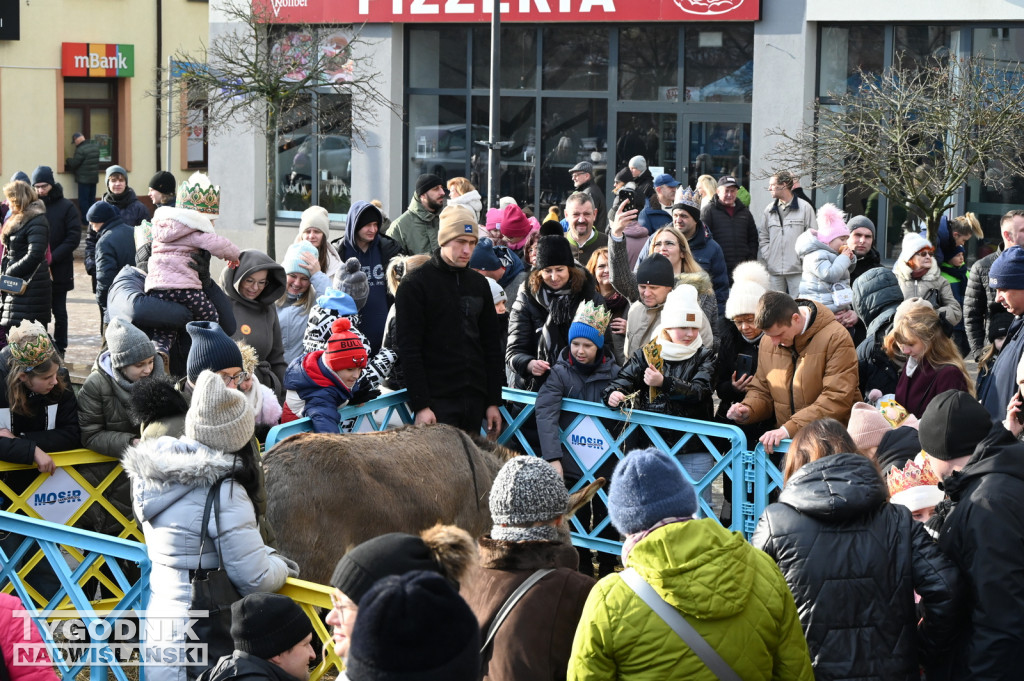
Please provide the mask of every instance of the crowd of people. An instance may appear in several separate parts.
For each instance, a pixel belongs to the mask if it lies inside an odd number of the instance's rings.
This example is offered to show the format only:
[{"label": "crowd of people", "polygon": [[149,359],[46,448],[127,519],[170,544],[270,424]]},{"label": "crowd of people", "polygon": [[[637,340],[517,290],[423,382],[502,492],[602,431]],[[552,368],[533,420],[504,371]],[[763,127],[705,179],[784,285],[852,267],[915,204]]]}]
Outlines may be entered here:
[{"label": "crowd of people", "polygon": [[[416,425],[443,423],[494,439],[502,429],[503,386],[536,392],[536,409],[520,430],[539,457],[515,457],[500,472],[489,497],[494,529],[477,542],[455,528],[436,528],[423,535],[385,535],[349,551],[335,570],[330,625],[350,679],[698,678],[803,679],[1010,679],[1024,640],[1024,528],[1020,520],[1024,418],[1024,210],[1001,218],[1002,247],[966,271],[964,243],[981,232],[974,215],[942,219],[936,245],[917,232],[906,234],[894,266],[882,266],[873,223],[828,204],[815,209],[787,170],[771,176],[771,204],[757,217],[744,204],[736,177],[703,178],[693,190],[635,157],[616,177],[614,201],[607,207],[587,162],[569,170],[575,192],[540,220],[509,196],[488,210],[467,179],[420,175],[406,212],[389,222],[379,201],[354,201],[338,239],[325,208],[310,206],[280,263],[258,250],[242,250],[216,232],[220,189],[200,172],[181,183],[164,171],[150,181],[153,215],[139,201],[122,166],[109,166],[104,197],[85,208],[86,259],[104,329],[104,348],[76,397],[63,367],[73,252],[81,239],[80,215],[45,165],[4,185],[0,371],[5,376],[0,458],[53,472],[52,453],[83,446],[120,460],[129,479],[106,490],[112,505],[140,521],[153,562],[152,604],[184,621],[195,575],[222,568],[238,592],[231,647],[206,677],[302,678],[314,652],[308,623],[288,598],[272,595],[299,566],[275,550],[275,529],[268,524],[259,442],[275,424],[308,417],[315,432],[345,431],[339,408],[403,388]],[[599,472],[612,480],[608,503],[582,506],[583,522],[611,521],[606,537],[625,540],[621,556],[571,549],[566,526],[570,489],[585,473],[559,437],[573,417],[559,408],[563,397],[736,426],[783,471],[784,486],[764,513],[750,543],[723,528],[731,524],[730,494],[711,520],[697,510],[712,503],[710,484],[694,490],[716,461],[698,437],[667,456],[641,434],[630,435],[624,460]],[[108,516],[86,515],[88,530],[117,533]],[[150,640],[167,646],[181,643],[180,632],[160,630]],[[60,587],[42,571],[30,578],[42,594]],[[92,464],[82,474],[103,481],[115,464]],[[194,670],[168,666],[151,673],[182,680]],[[211,255],[227,262],[217,282],[210,275]],[[670,448],[686,433],[683,427],[661,434]]]}]

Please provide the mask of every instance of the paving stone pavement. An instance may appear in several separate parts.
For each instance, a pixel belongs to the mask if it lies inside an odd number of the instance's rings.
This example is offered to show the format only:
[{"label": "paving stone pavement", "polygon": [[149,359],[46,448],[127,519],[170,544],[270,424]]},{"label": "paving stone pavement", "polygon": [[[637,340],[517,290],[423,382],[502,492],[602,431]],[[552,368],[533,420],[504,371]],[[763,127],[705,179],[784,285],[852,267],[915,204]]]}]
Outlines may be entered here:
[{"label": "paving stone pavement", "polygon": [[[89,373],[102,344],[99,307],[92,291],[90,276],[86,273],[83,260],[76,253],[75,266],[75,288],[68,293],[69,339],[68,348],[65,354],[65,361],[75,383],[81,383]],[[53,326],[52,321],[48,329],[52,334]]]}]

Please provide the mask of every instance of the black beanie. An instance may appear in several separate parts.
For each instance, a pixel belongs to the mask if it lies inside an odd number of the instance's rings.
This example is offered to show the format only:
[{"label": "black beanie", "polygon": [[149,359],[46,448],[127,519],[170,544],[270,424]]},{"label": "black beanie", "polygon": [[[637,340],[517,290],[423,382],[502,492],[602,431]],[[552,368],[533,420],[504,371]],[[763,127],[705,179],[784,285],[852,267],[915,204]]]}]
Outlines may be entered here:
[{"label": "black beanie", "polygon": [[563,236],[544,236],[539,239],[536,261],[536,269],[542,269],[557,266],[574,267],[575,261],[568,240]]},{"label": "black beanie", "polygon": [[429,174],[422,174],[417,178],[415,190],[417,196],[421,196],[430,190],[438,186],[444,187],[444,181],[437,175],[427,173]]},{"label": "black beanie", "polygon": [[330,581],[330,585],[340,590],[358,606],[375,582],[385,577],[415,571],[430,571],[440,573],[440,566],[435,560],[430,550],[420,537],[402,533],[389,533],[366,541],[353,548],[339,560]]},{"label": "black beanie", "polygon": [[352,635],[346,673],[350,679],[361,681],[475,681],[480,678],[480,626],[474,613],[463,599],[447,581],[435,573],[417,571],[398,576],[386,577],[375,584],[362,601]]},{"label": "black beanie", "polygon": [[550,236],[563,236],[564,238],[565,231],[560,222],[553,220],[546,220],[541,226],[539,232],[539,237]]},{"label": "black beanie", "polygon": [[148,186],[153,189],[165,194],[170,195],[174,194],[176,190],[176,180],[173,174],[167,171],[158,171],[151,179]]},{"label": "black beanie", "polygon": [[356,220],[353,228],[356,232],[363,227],[372,222],[378,223],[378,228],[382,227],[382,215],[380,210],[372,204],[368,204],[359,214]]},{"label": "black beanie", "polygon": [[40,165],[32,172],[31,183],[32,185],[43,183],[54,185],[56,184],[52,170],[50,167]]},{"label": "black beanie", "polygon": [[114,205],[101,200],[95,203],[87,210],[86,219],[89,223],[105,224],[120,215],[120,210]]},{"label": "black beanie", "polygon": [[187,357],[186,368],[188,381],[195,385],[200,373],[205,370],[216,372],[233,367],[242,367],[242,356],[238,347],[216,322],[206,321],[188,322],[186,329],[193,341]]},{"label": "black beanie", "polygon": [[988,412],[976,399],[966,392],[958,390],[948,390],[935,397],[924,411],[919,424],[919,437],[922,449],[929,456],[944,461],[971,455],[980,441],[986,437],[993,425],[992,418]]},{"label": "black beanie", "polygon": [[252,593],[231,605],[232,621],[230,631],[235,649],[263,659],[269,659],[290,649],[314,632],[311,621],[298,605],[290,597],[273,593]]},{"label": "black beanie", "polygon": [[673,287],[675,283],[675,275],[673,267],[670,261],[664,256],[660,254],[651,254],[642,261],[637,270],[636,279],[638,285],[643,284]]}]

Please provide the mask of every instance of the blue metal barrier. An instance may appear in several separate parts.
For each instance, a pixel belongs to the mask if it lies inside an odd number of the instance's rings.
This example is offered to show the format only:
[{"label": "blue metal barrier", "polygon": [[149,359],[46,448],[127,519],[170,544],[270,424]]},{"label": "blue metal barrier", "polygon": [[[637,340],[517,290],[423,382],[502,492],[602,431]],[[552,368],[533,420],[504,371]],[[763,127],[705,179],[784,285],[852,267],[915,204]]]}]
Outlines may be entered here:
[{"label": "blue metal barrier", "polygon": [[[584,474],[570,491],[577,491],[593,481],[604,464],[623,458],[626,443],[633,435],[642,433],[655,447],[675,456],[680,455],[684,447],[696,438],[715,461],[710,471],[695,481],[676,458],[684,476],[694,484],[698,494],[698,515],[718,518],[702,493],[708,491],[716,478],[725,474],[733,481],[731,499],[732,516],[730,529],[742,532],[749,537],[766,505],[771,491],[781,486],[781,473],[768,458],[760,444],[751,452],[743,432],[737,426],[637,411],[627,414],[596,403],[563,398],[560,411],[576,415],[568,427],[560,430],[560,440]],[[362,405],[342,407],[339,412],[343,420],[355,418],[358,431],[380,431],[392,426],[399,421],[404,424],[413,422],[414,416],[405,404],[405,391],[396,391]],[[497,441],[533,455],[538,455],[521,429],[534,412],[536,396],[533,392],[504,388],[502,396],[506,403],[500,410],[506,423]],[[589,531],[573,518],[573,544],[601,551],[619,553],[621,542],[597,536],[608,526],[607,517]],[[311,430],[311,422],[306,417],[271,429],[267,439],[267,450],[290,435]],[[622,423],[621,431],[613,436],[602,421]],[[679,440],[669,447],[664,436],[668,432],[679,433]],[[522,408],[514,416],[508,409],[510,402]],[[607,504],[607,493],[602,489],[598,496]],[[778,450],[784,451],[789,443],[785,440]]]},{"label": "blue metal barrier", "polygon": [[[0,547],[0,586],[6,591],[13,590],[37,626],[55,667],[63,678],[70,679],[89,666],[91,679],[106,679],[108,668],[119,681],[129,681],[116,653],[103,637],[102,632],[109,636],[119,620],[128,621],[143,613],[149,596],[150,561],[144,544],[6,512],[0,510],[0,531],[21,535],[23,540],[9,555]],[[95,664],[97,658],[87,656],[77,660],[63,659],[56,653],[54,632],[45,624],[55,619],[78,619],[90,631],[90,640],[104,664]],[[23,580],[37,563],[24,561],[39,550],[59,580],[59,590],[45,603],[38,592]],[[117,560],[138,564],[140,575],[134,582],[126,576]],[[87,595],[87,590],[94,593],[100,583],[113,594],[112,598],[96,602]],[[140,645],[144,644],[144,631],[140,631]],[[77,564],[70,565],[64,552]]]}]

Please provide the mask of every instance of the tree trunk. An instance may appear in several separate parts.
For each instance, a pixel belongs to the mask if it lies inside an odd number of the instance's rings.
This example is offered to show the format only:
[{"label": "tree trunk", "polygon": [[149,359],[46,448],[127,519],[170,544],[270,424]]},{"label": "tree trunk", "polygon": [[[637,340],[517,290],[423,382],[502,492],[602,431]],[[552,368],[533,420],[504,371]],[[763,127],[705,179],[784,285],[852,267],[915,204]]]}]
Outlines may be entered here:
[{"label": "tree trunk", "polygon": [[276,191],[275,182],[277,165],[276,148],[277,108],[275,103],[269,103],[268,107],[267,126],[265,134],[266,157],[266,253],[271,259],[276,260]]}]

